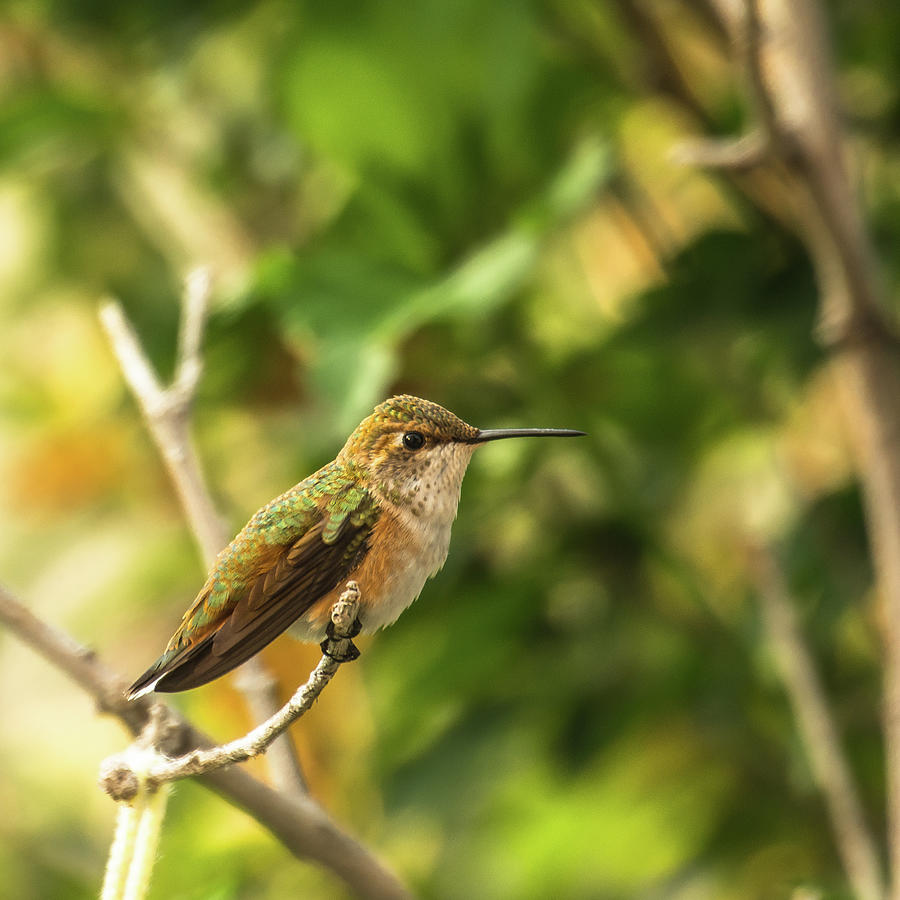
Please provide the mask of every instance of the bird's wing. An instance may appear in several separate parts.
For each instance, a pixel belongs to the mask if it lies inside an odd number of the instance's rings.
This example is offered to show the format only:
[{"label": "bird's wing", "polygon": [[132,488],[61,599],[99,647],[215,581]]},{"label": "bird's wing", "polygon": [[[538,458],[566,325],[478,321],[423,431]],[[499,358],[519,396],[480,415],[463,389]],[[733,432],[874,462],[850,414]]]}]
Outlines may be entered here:
[{"label": "bird's wing", "polygon": [[368,491],[352,486],[335,497],[298,539],[257,551],[251,576],[232,584],[227,591],[216,594],[216,570],[186,615],[161,658],[128,689],[129,698],[154,690],[172,692],[200,686],[240,665],[282,633],[317,601],[349,577],[365,553],[379,510]]}]

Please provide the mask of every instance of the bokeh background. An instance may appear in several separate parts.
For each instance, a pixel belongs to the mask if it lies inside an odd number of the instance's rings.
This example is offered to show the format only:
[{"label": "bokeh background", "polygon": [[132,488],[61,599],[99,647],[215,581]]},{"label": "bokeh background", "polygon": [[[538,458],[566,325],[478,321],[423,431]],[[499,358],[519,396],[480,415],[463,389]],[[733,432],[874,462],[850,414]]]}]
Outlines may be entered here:
[{"label": "bokeh background", "polygon": [[[823,675],[871,823],[883,832],[877,621],[861,509],[831,378],[813,336],[817,289],[803,248],[778,220],[778,183],[762,180],[749,192],[672,160],[672,147],[696,132],[736,133],[751,117],[726,42],[697,3],[570,0],[130,3],[101,0],[7,0],[0,11],[0,577],[45,618],[63,626],[130,677],[155,658],[204,576],[197,550],[96,318],[101,296],[119,297],[161,373],[171,374],[183,273],[208,262],[217,279],[195,419],[197,443],[216,499],[234,531],[260,505],[332,457],[356,422],[392,391],[432,398],[480,427],[520,424],[583,428],[581,441],[500,443],[478,452],[467,477],[447,567],[394,628],[362,642],[362,660],[345,668],[293,733],[315,796],[427,898],[748,898],[849,896],[803,747],[765,640],[747,546],[772,547]],[[0,894],[18,898],[95,896],[116,814],[95,783],[98,762],[127,741],[68,681],[5,633],[0,633]],[[900,211],[900,14],[892,2],[833,0],[827,6],[854,155],[890,291],[896,286]],[[293,859],[251,820],[198,787],[182,783],[169,806],[152,898],[342,897],[334,879]],[[250,725],[242,698],[226,678],[174,701],[222,740]],[[304,678],[318,654],[282,638],[264,653],[288,690]],[[635,13],[650,7],[678,66],[668,70]]]}]

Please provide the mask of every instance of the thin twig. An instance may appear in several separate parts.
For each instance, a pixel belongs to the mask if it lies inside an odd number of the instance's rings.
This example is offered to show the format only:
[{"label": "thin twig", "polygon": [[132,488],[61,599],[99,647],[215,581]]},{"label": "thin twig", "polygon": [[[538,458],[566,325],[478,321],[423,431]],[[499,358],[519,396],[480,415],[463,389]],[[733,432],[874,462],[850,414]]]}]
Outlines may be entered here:
[{"label": "thin twig", "polygon": [[882,900],[885,892],[876,841],[866,821],[856,785],[843,751],[835,722],[812,656],[799,627],[795,610],[782,573],[772,554],[764,549],[754,549],[750,555],[750,568],[756,582],[766,633],[798,726],[814,778],[825,800],[836,845],[849,881],[858,900]]},{"label": "thin twig", "polygon": [[176,365],[176,378],[167,389],[161,384],[120,304],[114,300],[108,300],[101,306],[100,317],[125,378],[140,407],[149,431],[160,452],[188,518],[206,566],[211,566],[217,554],[228,542],[228,532],[212,501],[190,434],[189,413],[202,366],[199,350],[200,333],[204,319],[209,281],[201,269],[188,276],[184,300],[179,346],[180,355]]},{"label": "thin twig", "polygon": [[[348,835],[310,798],[277,792],[236,766],[198,775],[198,781],[247,813],[268,830],[297,858],[318,863],[343,880],[356,895],[375,900],[407,900],[411,896],[398,880],[364,846]],[[153,703],[146,697],[130,702],[124,699],[125,679],[112,671],[92,652],[83,647],[68,634],[40,620],[8,591],[0,585],[0,622],[52,665],[66,674],[95,700],[99,709],[116,717],[136,736],[140,735],[150,719],[150,710],[155,704],[161,711],[165,724],[164,750],[171,755],[186,753],[193,749],[214,747],[212,740],[163,703]]]},{"label": "thin twig", "polygon": [[121,895],[122,900],[144,900],[148,890],[155,860],[163,821],[168,798],[171,791],[170,785],[164,784],[153,790],[148,784],[141,793],[136,804],[138,815],[137,829],[134,842],[134,851],[129,871]]},{"label": "thin twig", "polygon": [[766,135],[759,131],[752,131],[740,137],[728,139],[706,139],[702,138],[686,140],[678,144],[671,149],[669,156],[673,162],[683,165],[739,171],[745,171],[760,165],[768,158],[769,152]]},{"label": "thin twig", "polygon": [[129,803],[122,803],[119,807],[116,828],[107,863],[99,900],[117,900],[122,894],[128,874],[129,862],[133,857],[139,818],[137,809]]},{"label": "thin twig", "polygon": [[288,702],[271,717],[241,738],[208,750],[198,749],[175,759],[160,759],[147,769],[147,779],[150,784],[158,784],[204,773],[250,759],[265,751],[280,734],[309,709],[340,666],[353,631],[359,604],[359,587],[351,580],[331,611],[331,620],[334,627],[328,654],[324,654],[304,685],[299,688]]},{"label": "thin twig", "polygon": [[[139,404],[149,431],[160,452],[185,512],[207,568],[211,568],[218,553],[228,542],[228,532],[210,494],[191,435],[190,413],[203,367],[201,351],[211,289],[211,278],[208,268],[198,266],[187,275],[182,301],[175,375],[171,384],[163,387],[120,304],[110,299],[101,306],[100,317],[127,382]],[[234,678],[235,685],[244,695],[254,721],[265,720],[278,709],[277,682],[257,656],[243,665]],[[308,791],[291,738],[285,735],[267,754],[267,763],[274,783],[283,790]]]},{"label": "thin twig", "polygon": [[[343,661],[356,658],[358,651],[351,644],[359,606],[359,587],[351,581],[332,609],[329,639],[323,646],[323,657],[307,682],[282,709],[243,738],[212,749],[196,749],[174,759],[164,751],[174,729],[166,721],[164,707],[152,706],[150,722],[137,741],[123,752],[105,760],[101,765],[100,784],[120,806],[116,837],[112,845],[103,888],[104,900],[143,900],[149,884],[167,798],[171,782],[189,776],[197,776],[247,760],[263,752],[298,718],[308,710]],[[122,832],[135,835],[130,843],[118,839]],[[137,827],[133,828],[134,808],[138,815]]]},{"label": "thin twig", "polygon": [[[248,708],[252,722],[263,722],[280,708],[279,683],[265,663],[257,655],[241,665],[232,676],[232,683],[243,696]],[[308,786],[291,735],[287,732],[280,740],[276,740],[268,749],[266,756],[266,764],[273,784],[282,790],[293,791],[304,795],[308,794]]]},{"label": "thin twig", "polygon": [[182,396],[185,409],[191,405],[202,370],[202,362],[201,351],[211,287],[211,278],[209,270],[200,266],[187,274],[181,309],[181,317],[178,337],[177,366],[173,383],[170,388]]}]

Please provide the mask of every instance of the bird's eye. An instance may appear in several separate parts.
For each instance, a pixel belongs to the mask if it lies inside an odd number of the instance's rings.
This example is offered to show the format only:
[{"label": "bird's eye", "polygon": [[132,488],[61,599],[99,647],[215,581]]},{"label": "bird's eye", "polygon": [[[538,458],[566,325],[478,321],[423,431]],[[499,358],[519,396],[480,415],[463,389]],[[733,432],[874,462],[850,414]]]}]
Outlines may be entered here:
[{"label": "bird's eye", "polygon": [[402,440],[405,447],[410,450],[418,450],[425,444],[425,438],[421,433],[416,431],[411,431],[404,434]]}]

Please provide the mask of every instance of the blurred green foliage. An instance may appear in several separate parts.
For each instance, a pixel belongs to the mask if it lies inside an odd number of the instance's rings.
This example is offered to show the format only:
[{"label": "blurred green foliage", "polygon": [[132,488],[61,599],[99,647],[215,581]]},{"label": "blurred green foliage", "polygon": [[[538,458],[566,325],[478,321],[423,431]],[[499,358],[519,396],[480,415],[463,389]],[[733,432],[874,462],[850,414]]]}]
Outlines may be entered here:
[{"label": "blurred green foliage", "polygon": [[[439,401],[476,425],[568,425],[591,433],[580,442],[491,445],[472,463],[447,567],[395,627],[371,640],[295,732],[316,795],[427,898],[774,898],[805,887],[829,897],[849,897],[819,797],[762,634],[745,548],[758,541],[777,549],[819,664],[872,822],[882,831],[876,615],[862,517],[832,386],[813,339],[816,287],[801,245],[726,181],[673,165],[667,152],[697,126],[653,67],[652,49],[630,30],[629,2],[252,2],[120,4],[101,0],[8,0],[0,20],[0,574],[46,617],[65,626],[129,676],[155,657],[202,578],[189,534],[95,318],[100,295],[119,295],[159,369],[171,372],[181,276],[189,265],[211,262],[219,279],[196,415],[197,438],[215,492],[235,529],[254,509],[331,457],[352,426],[389,392],[408,391]],[[126,739],[63,679],[7,635],[0,634],[0,809],[1,889],[13,897],[93,897],[99,884],[115,810],[95,786],[96,765]],[[333,880],[291,858],[250,820],[189,784],[172,799],[152,892],[156,898],[340,896]],[[876,239],[888,251],[900,230],[897,63],[900,17],[890,3],[832,3],[841,90],[851,117]],[[747,119],[739,85],[717,34],[692,5],[668,0],[652,5],[710,127],[727,134]],[[248,725],[240,697],[225,680],[177,700],[204,726],[226,739]],[[289,688],[303,678],[314,656],[283,639],[266,654]],[[885,281],[896,286],[898,257],[886,253]]]}]

